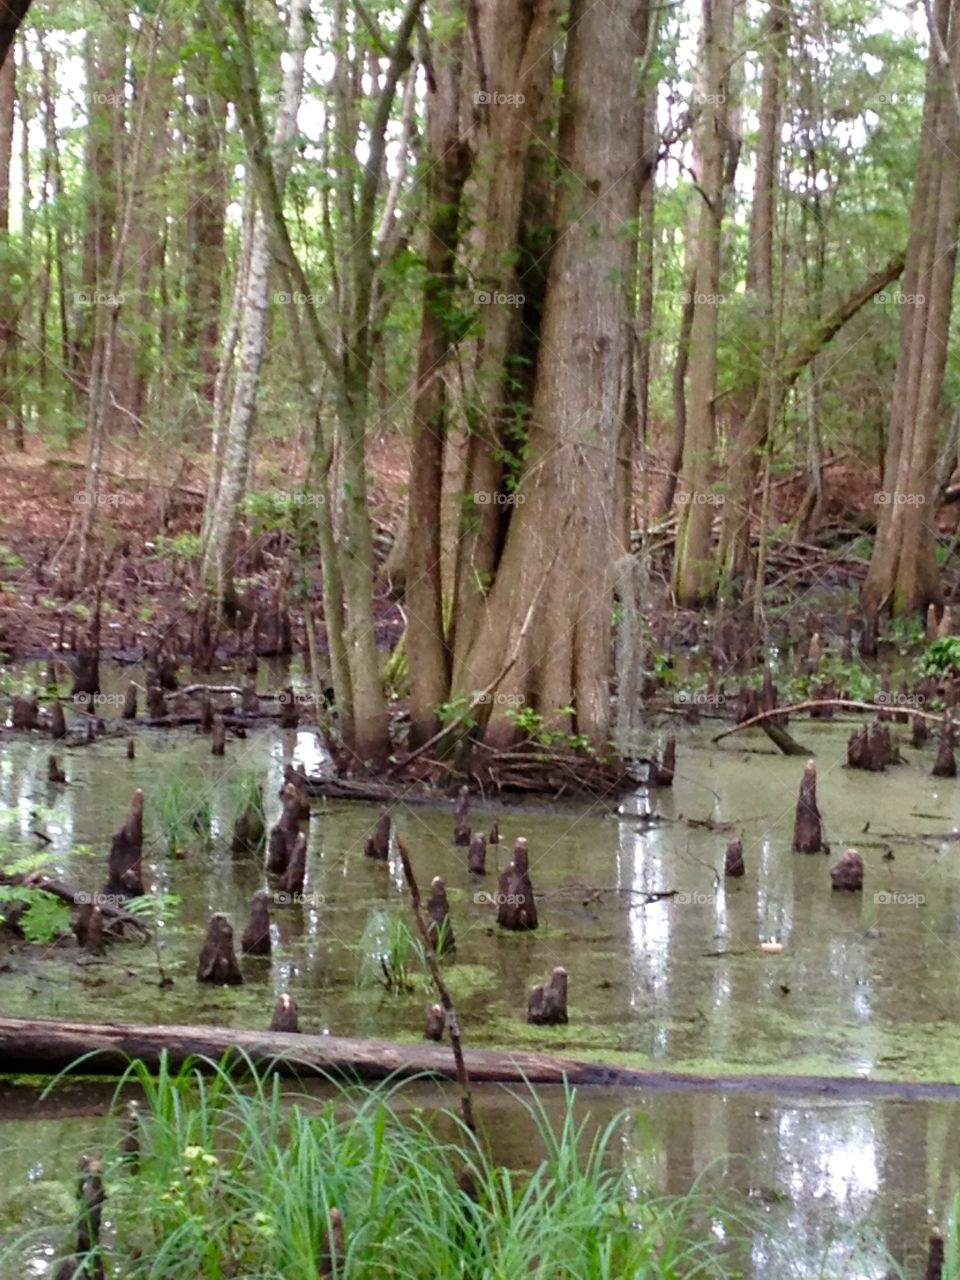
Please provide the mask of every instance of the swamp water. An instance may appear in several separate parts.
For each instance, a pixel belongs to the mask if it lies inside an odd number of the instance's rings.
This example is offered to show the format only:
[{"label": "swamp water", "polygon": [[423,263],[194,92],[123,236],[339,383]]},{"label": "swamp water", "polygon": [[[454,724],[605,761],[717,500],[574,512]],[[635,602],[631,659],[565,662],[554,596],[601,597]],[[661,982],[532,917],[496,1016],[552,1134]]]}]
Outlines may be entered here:
[{"label": "swamp water", "polygon": [[[682,731],[674,788],[651,793],[652,823],[642,794],[617,817],[600,809],[472,808],[477,828],[499,820],[503,845],[489,850],[485,881],[467,876],[464,850],[452,849],[450,807],[398,806],[393,820],[407,840],[422,890],[436,874],[446,879],[458,952],[445,969],[469,1046],[535,1048],[645,1067],[711,1073],[827,1074],[960,1083],[960,843],[915,838],[956,828],[960,781],[930,779],[933,750],[903,752],[911,763],[875,776],[843,769],[848,725],[799,721],[792,732],[817,753],[819,804],[834,857],[791,853],[792,826],[802,760],[769,753],[761,736],[749,733],[713,746],[711,724]],[[78,956],[72,946],[13,953],[0,961],[0,1010],[6,1015],[266,1026],[278,991],[295,994],[304,1030],[387,1039],[419,1039],[430,994],[425,985],[401,997],[357,985],[371,913],[407,912],[399,863],[373,865],[361,852],[379,810],[365,804],[320,804],[312,816],[304,903],[274,909],[274,954],[270,960],[245,960],[243,988],[198,987],[193,972],[209,912],[225,910],[241,930],[251,895],[263,882],[259,861],[229,855],[238,776],[251,773],[264,782],[268,822],[276,818],[284,762],[294,760],[313,772],[322,762],[313,733],[266,730],[229,743],[223,760],[210,756],[209,739],[185,732],[139,729],[136,760],[127,761],[122,738],[59,751],[70,785],[45,782],[49,740],[9,739],[0,744],[0,803],[6,807],[6,836],[33,850],[37,828],[50,840],[51,869],[75,887],[100,888],[110,834],[123,819],[134,787],[146,791],[145,877],[153,889],[178,894],[181,906],[158,930],[162,966],[174,985],[162,988],[153,945],[117,944],[102,959]],[[763,1091],[737,1095],[719,1085],[714,1093],[583,1091],[579,1106],[599,1122],[628,1107],[618,1152],[642,1189],[683,1194],[699,1174],[705,1189],[761,1210],[763,1221],[741,1252],[745,1275],[879,1277],[877,1239],[916,1275],[930,1221],[944,1222],[956,1188],[957,1103],[945,1101],[812,1101]],[[0,1231],[46,1216],[62,1223],[70,1216],[76,1153],[96,1140],[98,1122],[89,1118],[31,1118],[30,1095],[8,1090],[0,1112],[0,1150],[6,1175],[0,1195]],[[534,937],[501,934],[489,896],[519,834],[527,836],[542,925]],[[210,803],[213,843],[171,858],[153,804],[160,789],[176,779]],[[531,1028],[525,1022],[526,993],[559,963],[569,972],[570,1022],[565,1028]],[[505,1090],[480,1094],[499,1156],[520,1165],[530,1160],[531,1143]],[[828,866],[850,844],[867,862],[864,894],[832,893]],[[745,878],[718,884],[726,842],[738,833],[744,841]],[[758,945],[772,937],[783,952],[761,953]],[[648,902],[643,895],[667,890],[675,896]],[[734,823],[729,831],[688,823]]]}]

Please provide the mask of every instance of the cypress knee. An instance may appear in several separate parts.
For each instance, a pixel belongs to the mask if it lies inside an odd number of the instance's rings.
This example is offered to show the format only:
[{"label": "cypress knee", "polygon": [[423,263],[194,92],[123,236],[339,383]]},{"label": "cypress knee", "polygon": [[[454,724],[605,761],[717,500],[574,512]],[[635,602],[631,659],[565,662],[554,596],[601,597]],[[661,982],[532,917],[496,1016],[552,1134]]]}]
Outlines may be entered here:
[{"label": "cypress knee", "polygon": [[822,850],[822,839],[821,818],[817,804],[816,793],[816,766],[814,760],[809,760],[806,765],[800,785],[795,819],[794,846],[795,851],[805,853],[816,853]]}]

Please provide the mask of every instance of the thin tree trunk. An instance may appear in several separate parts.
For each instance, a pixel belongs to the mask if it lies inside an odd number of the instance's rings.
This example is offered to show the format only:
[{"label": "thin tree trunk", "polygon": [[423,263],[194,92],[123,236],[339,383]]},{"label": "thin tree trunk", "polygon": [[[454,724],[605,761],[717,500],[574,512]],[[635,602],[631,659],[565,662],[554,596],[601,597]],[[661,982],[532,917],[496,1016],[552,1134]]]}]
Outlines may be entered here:
[{"label": "thin tree trunk", "polygon": [[703,0],[703,97],[700,120],[702,170],[693,298],[693,312],[689,349],[689,388],[678,523],[672,578],[673,589],[679,605],[694,606],[711,597],[717,583],[711,552],[711,530],[714,511],[713,470],[716,435],[717,347],[719,329],[721,244],[724,212],[730,113],[730,68],[732,64],[734,0]]},{"label": "thin tree trunk", "polygon": [[[240,501],[246,489],[261,372],[266,349],[271,265],[270,234],[262,207],[255,216],[242,310],[238,365],[223,448],[222,472],[208,524],[208,533],[201,571],[203,587],[218,609],[233,602],[233,582]],[[274,166],[277,196],[281,199],[292,157],[291,150],[302,91],[304,58],[307,44],[307,0],[293,0],[290,10],[282,93],[278,105],[273,138]]]},{"label": "thin tree trunk", "polygon": [[[5,258],[9,259],[10,206],[11,200],[11,166],[17,93],[15,59],[11,54],[0,67],[0,244]],[[0,299],[0,431],[15,433],[20,414],[17,384],[17,297],[14,290],[6,289]]]}]

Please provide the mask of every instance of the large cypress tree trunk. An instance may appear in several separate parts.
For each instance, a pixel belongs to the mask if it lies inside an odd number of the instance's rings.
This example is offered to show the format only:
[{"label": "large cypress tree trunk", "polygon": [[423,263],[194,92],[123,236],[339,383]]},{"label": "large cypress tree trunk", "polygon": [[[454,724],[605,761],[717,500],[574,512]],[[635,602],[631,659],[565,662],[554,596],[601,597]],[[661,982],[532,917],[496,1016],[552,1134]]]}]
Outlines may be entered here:
[{"label": "large cypress tree trunk", "polygon": [[[535,271],[524,273],[524,256],[540,270],[548,246],[539,245],[525,256],[523,219],[536,205],[535,188],[543,182],[540,149],[545,131],[544,117],[552,108],[552,57],[563,0],[539,0],[522,6],[514,0],[478,0],[476,30],[478,44],[479,90],[490,98],[479,112],[480,141],[474,170],[478,231],[476,285],[492,300],[482,305],[482,335],[478,348],[465,470],[464,501],[458,534],[451,641],[455,685],[464,681],[463,665],[480,620],[483,605],[496,571],[511,510],[495,500],[503,495],[504,459],[511,449],[510,425],[526,417],[530,403],[520,404],[527,389],[521,386],[532,366],[512,359],[519,355],[537,307]],[[495,298],[526,297],[522,310]]]},{"label": "large cypress tree trunk", "polygon": [[937,0],[933,12],[920,147],[900,311],[900,339],[882,490],[877,496],[880,512],[874,551],[862,596],[867,615],[874,617],[885,607],[898,614],[921,610],[942,598],[935,556],[934,514],[930,504],[935,482],[935,455],[949,334],[956,259],[956,240],[960,216],[960,128],[955,87],[960,81],[960,7],[955,0]]},{"label": "large cypress tree trunk", "polygon": [[484,689],[508,667],[493,701],[487,703],[486,739],[494,745],[510,741],[517,734],[509,713],[518,705],[534,706],[552,728],[574,728],[602,748],[608,740],[610,710],[609,671],[616,452],[630,374],[630,308],[626,293],[634,256],[633,240],[623,233],[638,207],[643,108],[635,79],[648,25],[647,5],[634,0],[597,5],[575,0],[570,15],[559,145],[560,166],[567,177],[558,190],[557,241],[550,263],[526,464],[498,571],[462,675],[464,689]]}]

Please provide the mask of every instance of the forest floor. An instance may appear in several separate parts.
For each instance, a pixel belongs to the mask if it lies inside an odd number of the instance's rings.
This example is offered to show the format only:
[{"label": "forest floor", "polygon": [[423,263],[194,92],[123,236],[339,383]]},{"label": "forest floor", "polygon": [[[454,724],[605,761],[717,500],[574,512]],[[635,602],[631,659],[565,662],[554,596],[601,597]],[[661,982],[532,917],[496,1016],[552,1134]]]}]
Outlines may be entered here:
[{"label": "forest floor", "polygon": [[[174,470],[163,457],[146,456],[135,439],[106,458],[98,502],[98,525],[108,569],[104,579],[101,645],[114,656],[136,658],[145,640],[159,636],[185,644],[197,599],[193,587],[196,563],[189,537],[199,532],[206,486],[204,469],[178,459]],[[25,453],[8,452],[0,469],[0,650],[19,659],[69,647],[92,613],[93,589],[75,593],[69,575],[84,499],[84,459],[80,449],[50,450],[31,438]],[[772,611],[792,615],[787,631],[807,632],[810,622],[804,609],[828,613],[822,629],[842,630],[855,615],[856,595],[868,563],[876,514],[877,473],[857,457],[840,452],[824,466],[823,503],[816,531],[800,538],[791,527],[806,498],[807,474],[799,472],[776,476],[771,486],[771,534],[767,598]],[[648,471],[638,475],[635,502],[636,524],[647,524],[646,544],[651,547],[651,589],[656,592],[663,648],[690,643],[702,619],[670,612],[667,589],[674,520],[655,515],[666,474],[660,457],[652,451]],[[382,564],[401,525],[408,477],[406,445],[398,436],[382,435],[370,447],[371,511],[375,524],[377,559]],[[277,532],[246,539],[241,570],[251,610],[268,609],[277,569],[286,556]],[[303,453],[295,448],[278,462],[260,462],[256,488],[284,492],[298,485],[304,462]],[[389,648],[403,632],[403,611],[383,583],[374,602],[379,646]],[[940,534],[954,532],[960,507],[952,502],[936,514]],[[299,608],[292,610],[293,649],[305,647]],[[260,640],[257,651],[270,654],[270,639]],[[320,614],[320,589],[316,582],[312,594]],[[460,448],[450,450],[456,467]]]}]

